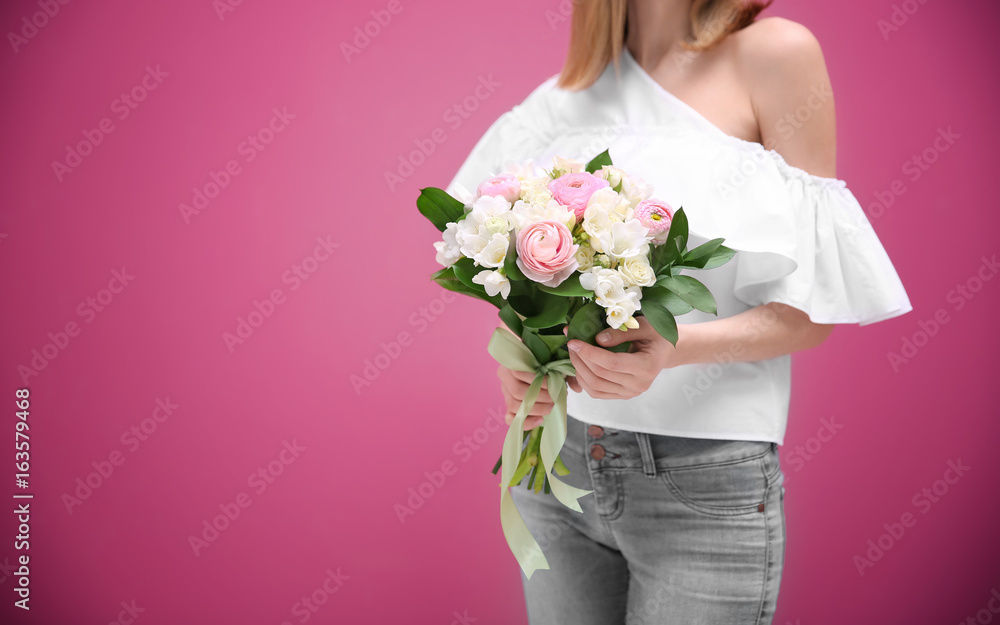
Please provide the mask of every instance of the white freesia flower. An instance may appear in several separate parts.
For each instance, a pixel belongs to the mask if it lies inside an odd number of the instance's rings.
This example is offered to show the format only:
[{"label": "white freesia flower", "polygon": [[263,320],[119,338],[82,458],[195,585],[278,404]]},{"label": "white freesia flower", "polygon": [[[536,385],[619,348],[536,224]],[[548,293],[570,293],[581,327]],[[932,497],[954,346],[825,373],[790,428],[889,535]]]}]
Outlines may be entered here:
[{"label": "white freesia flower", "polygon": [[636,286],[640,287],[651,286],[655,284],[656,276],[650,265],[646,255],[638,255],[623,260],[617,268],[627,286]]},{"label": "white freesia flower", "polygon": [[611,246],[611,227],[614,222],[607,211],[599,205],[588,206],[583,215],[583,229],[589,236],[592,247],[598,252],[604,253],[607,251],[606,246]]},{"label": "white freesia flower", "polygon": [[594,301],[605,309],[608,323],[611,327],[618,328],[628,323],[628,321],[640,307],[641,289],[636,286],[626,286],[620,273],[616,270],[594,267],[588,272],[581,275],[580,280],[581,286],[595,292]]},{"label": "white freesia flower", "polygon": [[544,204],[530,203],[520,200],[514,204],[512,211],[514,226],[518,231],[541,221],[557,221],[566,225],[571,231],[576,220],[575,213],[551,199]]},{"label": "white freesia flower", "polygon": [[458,222],[455,238],[463,255],[474,259],[481,254],[496,234],[505,235],[513,228],[511,204],[501,196],[483,196],[475,200],[471,210],[462,221]]},{"label": "white freesia flower", "polygon": [[481,266],[493,268],[498,268],[503,266],[506,254],[510,246],[510,242],[506,234],[495,233],[489,241],[473,259]]},{"label": "white freesia flower", "polygon": [[453,264],[462,257],[460,246],[456,238],[458,231],[456,222],[449,222],[443,234],[443,240],[434,243],[434,247],[437,252],[436,257],[436,261],[443,266],[447,267]]},{"label": "white freesia flower", "polygon": [[649,248],[646,236],[649,230],[637,220],[633,219],[625,222],[614,222],[611,227],[610,236],[610,245],[603,240],[604,252],[615,259],[620,260],[646,254]]},{"label": "white freesia flower", "polygon": [[508,297],[510,290],[510,284],[508,278],[498,270],[483,270],[471,278],[474,283],[483,285],[487,294],[492,297],[499,293],[504,300]]}]

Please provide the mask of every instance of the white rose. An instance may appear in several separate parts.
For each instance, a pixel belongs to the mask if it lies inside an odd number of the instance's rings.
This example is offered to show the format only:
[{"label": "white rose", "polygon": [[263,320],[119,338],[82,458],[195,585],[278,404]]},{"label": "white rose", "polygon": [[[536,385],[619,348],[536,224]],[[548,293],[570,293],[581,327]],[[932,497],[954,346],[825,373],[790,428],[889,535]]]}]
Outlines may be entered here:
[{"label": "white rose", "polygon": [[547,186],[548,178],[531,178],[521,182],[521,199],[528,203],[544,205],[548,203],[552,198],[551,192]]},{"label": "white rose", "polygon": [[580,244],[575,257],[578,263],[578,270],[582,272],[589,271],[594,265],[595,250],[588,244]]},{"label": "white rose", "polygon": [[593,193],[589,199],[587,207],[590,208],[600,209],[606,212],[613,221],[624,221],[631,218],[634,214],[634,210],[628,199],[609,188],[605,187]]},{"label": "white rose", "polygon": [[621,274],[626,285],[642,287],[655,285],[656,276],[644,254],[624,259],[618,266],[617,269]]},{"label": "white rose", "polygon": [[508,297],[510,290],[510,286],[509,281],[505,275],[498,271],[494,270],[483,270],[471,278],[474,283],[483,285],[487,294],[492,297],[499,293],[504,300]]},{"label": "white rose", "polygon": [[574,213],[554,200],[550,200],[544,204],[530,203],[520,200],[514,204],[512,211],[515,228],[519,230],[541,221],[557,221],[567,226],[571,231],[574,226],[576,218]]},{"label": "white rose", "polygon": [[649,199],[652,195],[653,191],[653,187],[640,178],[626,175],[622,180],[622,192],[628,199],[632,208],[635,208],[642,200]]},{"label": "white rose", "polygon": [[603,168],[594,174],[606,180],[607,180],[612,188],[616,187],[623,182],[622,181],[625,176],[625,172],[617,167],[605,165]]},{"label": "white rose", "polygon": [[560,156],[555,156],[553,159],[553,169],[559,170],[564,173],[582,173],[585,169],[585,163],[576,160],[564,158]]}]

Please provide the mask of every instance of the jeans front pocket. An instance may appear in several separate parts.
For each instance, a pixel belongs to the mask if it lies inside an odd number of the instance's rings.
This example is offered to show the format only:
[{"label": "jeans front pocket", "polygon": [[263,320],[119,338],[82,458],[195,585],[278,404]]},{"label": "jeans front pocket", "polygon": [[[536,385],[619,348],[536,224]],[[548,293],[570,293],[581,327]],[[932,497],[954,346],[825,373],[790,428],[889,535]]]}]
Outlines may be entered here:
[{"label": "jeans front pocket", "polygon": [[763,452],[749,457],[699,464],[694,464],[662,470],[660,477],[676,498],[687,507],[702,513],[715,516],[734,516],[761,512],[760,508],[765,500],[770,480],[766,472],[766,455],[772,452],[770,448]]}]

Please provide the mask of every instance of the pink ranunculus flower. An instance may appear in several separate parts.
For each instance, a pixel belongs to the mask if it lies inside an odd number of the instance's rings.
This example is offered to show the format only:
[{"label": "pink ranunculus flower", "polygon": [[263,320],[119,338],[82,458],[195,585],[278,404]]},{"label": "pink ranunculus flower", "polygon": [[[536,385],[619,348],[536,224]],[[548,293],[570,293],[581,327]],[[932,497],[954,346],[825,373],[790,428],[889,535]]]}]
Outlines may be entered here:
[{"label": "pink ranunculus flower", "polygon": [[572,210],[578,218],[581,218],[593,193],[602,188],[609,187],[608,181],[586,172],[565,174],[549,182],[548,187],[556,201]]},{"label": "pink ranunculus flower", "polygon": [[634,216],[642,225],[646,227],[653,243],[658,245],[664,243],[668,235],[674,211],[670,205],[660,200],[654,199],[648,199],[640,202],[635,210]]},{"label": "pink ranunculus flower", "polygon": [[479,196],[490,196],[494,197],[499,196],[504,198],[509,202],[514,203],[519,199],[521,190],[519,179],[515,176],[510,174],[500,174],[484,181],[478,186],[477,191]]},{"label": "pink ranunculus flower", "polygon": [[566,225],[557,221],[549,220],[535,223],[520,230],[516,239],[517,267],[531,280],[550,287],[557,287],[579,267],[576,255],[579,246],[573,243],[572,234]]}]

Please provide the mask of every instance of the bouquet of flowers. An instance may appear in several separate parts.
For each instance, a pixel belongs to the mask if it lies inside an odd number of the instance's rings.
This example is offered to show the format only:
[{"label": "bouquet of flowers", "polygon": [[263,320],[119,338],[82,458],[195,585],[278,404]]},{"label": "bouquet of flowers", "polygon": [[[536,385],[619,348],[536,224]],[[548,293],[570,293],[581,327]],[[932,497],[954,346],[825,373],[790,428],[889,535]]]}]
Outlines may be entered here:
[{"label": "bouquet of flowers", "polygon": [[[558,456],[566,437],[566,377],[575,374],[565,343],[572,338],[595,344],[595,336],[607,327],[623,330],[639,327],[635,316],[643,316],[663,338],[675,345],[678,337],[675,316],[697,309],[716,315],[716,302],[707,287],[681,270],[708,269],[727,263],[735,253],[719,238],[687,251],[688,227],[684,212],[652,197],[652,187],[614,166],[607,150],[586,163],[557,156],[548,171],[527,162],[482,182],[474,193],[455,199],[439,188],[423,188],[417,200],[418,209],[444,236],[434,244],[442,269],[431,277],[444,288],[492,303],[510,332],[497,328],[487,349],[498,362],[511,369],[533,373],[534,379],[508,430],[494,473],[501,468],[501,522],[509,546],[529,579],[534,570],[550,568],[509,496],[509,489],[528,477],[527,488],[554,494],[559,501],[575,511],[582,511],[577,500],[592,491],[577,489],[554,477],[570,473]],[[545,380],[555,407],[540,426],[524,433],[524,421]],[[627,352],[628,342],[611,349]]]}]

